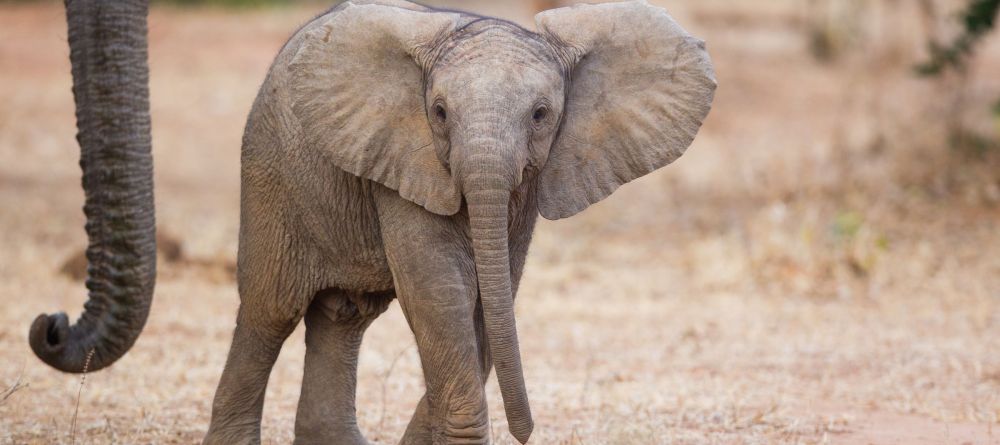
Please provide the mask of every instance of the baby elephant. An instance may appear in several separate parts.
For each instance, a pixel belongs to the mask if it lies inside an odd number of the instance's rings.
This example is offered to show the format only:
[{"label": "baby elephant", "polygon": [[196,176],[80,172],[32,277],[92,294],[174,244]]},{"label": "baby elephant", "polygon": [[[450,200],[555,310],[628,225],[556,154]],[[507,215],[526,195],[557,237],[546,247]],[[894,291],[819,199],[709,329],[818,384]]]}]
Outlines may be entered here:
[{"label": "baby elephant", "polygon": [[545,11],[537,16],[537,33],[502,20],[429,8],[398,0],[355,0],[337,6],[301,28],[277,55],[249,116],[242,148],[242,187],[238,269],[241,303],[231,349],[214,401],[207,444],[258,443],[265,386],[282,343],[303,317],[307,328],[304,380],[295,425],[296,444],[365,444],[355,418],[357,354],[365,329],[397,298],[415,336],[427,388],[401,441],[406,444],[486,443],[490,441],[484,382],[495,367],[512,436],[524,444],[534,428],[522,373],[513,303],[537,214],[550,219],[568,218],[612,193],[619,186],[674,161],[689,147],[709,109],[717,85],[704,43],[688,34],[662,9],[640,2],[587,5]]}]

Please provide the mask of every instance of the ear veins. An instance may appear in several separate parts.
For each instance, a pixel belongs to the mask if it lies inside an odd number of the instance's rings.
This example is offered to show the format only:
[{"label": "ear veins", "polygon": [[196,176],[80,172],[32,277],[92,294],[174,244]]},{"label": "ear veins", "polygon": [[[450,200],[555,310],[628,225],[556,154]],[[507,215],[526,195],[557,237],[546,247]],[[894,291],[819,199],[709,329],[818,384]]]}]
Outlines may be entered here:
[{"label": "ear veins", "polygon": [[567,80],[571,80],[572,72],[576,65],[585,57],[588,50],[584,47],[571,44],[554,34],[543,28],[539,34],[543,37],[543,41],[550,47],[555,55],[564,76]]}]

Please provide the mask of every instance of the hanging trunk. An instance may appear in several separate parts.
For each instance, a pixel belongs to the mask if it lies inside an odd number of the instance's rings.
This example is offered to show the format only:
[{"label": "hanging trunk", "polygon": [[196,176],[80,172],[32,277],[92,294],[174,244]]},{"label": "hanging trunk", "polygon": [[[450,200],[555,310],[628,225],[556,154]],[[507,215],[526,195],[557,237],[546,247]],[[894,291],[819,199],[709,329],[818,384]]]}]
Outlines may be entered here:
[{"label": "hanging trunk", "polygon": [[66,0],[76,115],[86,200],[84,208],[89,245],[87,250],[89,298],[78,321],[70,327],[66,314],[40,315],[31,326],[29,342],[38,357],[55,368],[67,372],[84,372],[97,370],[112,364],[134,344],[146,321],[154,287],[156,259],[146,36],[147,0]]},{"label": "hanging trunk", "polygon": [[[510,432],[520,443],[525,443],[531,434],[533,426],[521,365],[519,347],[514,317],[508,242],[508,208],[511,194],[508,182],[501,175],[472,177],[466,188],[471,232],[486,332],[495,369],[504,404]],[[488,167],[479,171],[491,171]]]}]

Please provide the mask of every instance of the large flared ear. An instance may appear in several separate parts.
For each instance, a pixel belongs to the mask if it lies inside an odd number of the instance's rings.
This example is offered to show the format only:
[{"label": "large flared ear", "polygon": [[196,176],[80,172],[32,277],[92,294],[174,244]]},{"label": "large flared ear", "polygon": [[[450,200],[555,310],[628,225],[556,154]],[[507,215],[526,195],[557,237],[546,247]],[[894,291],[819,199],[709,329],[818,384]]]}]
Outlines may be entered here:
[{"label": "large flared ear", "polygon": [[713,68],[704,43],[681,28],[664,9],[648,5],[645,1],[568,7],[542,12],[536,16],[537,29],[566,54],[566,58],[572,65],[562,126],[539,177],[538,198],[540,212],[547,220],[572,216],[608,196],[621,185],[668,164],[680,157],[693,140],[710,108],[716,86]]},{"label": "large flared ear", "polygon": [[301,125],[303,142],[326,152],[337,166],[352,174],[375,181],[398,191],[401,196],[437,214],[450,215],[459,211],[461,196],[453,178],[437,157],[424,105],[423,66],[435,45],[455,29],[463,18],[459,14],[429,11],[418,5],[396,0],[379,2],[361,1],[345,3],[307,25],[291,43],[298,46],[288,68],[293,113]]}]

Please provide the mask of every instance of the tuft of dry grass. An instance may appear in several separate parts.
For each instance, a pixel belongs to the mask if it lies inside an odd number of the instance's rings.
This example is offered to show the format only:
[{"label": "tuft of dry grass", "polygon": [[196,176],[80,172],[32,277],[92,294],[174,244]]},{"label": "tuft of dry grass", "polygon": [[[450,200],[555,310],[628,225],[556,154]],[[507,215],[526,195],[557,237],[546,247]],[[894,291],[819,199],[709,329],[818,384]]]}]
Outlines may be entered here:
[{"label": "tuft of dry grass", "polygon": [[[571,220],[539,222],[516,306],[528,387],[538,425],[532,443],[555,444],[883,444],[1000,443],[1000,311],[1000,163],[997,152],[966,150],[948,136],[955,120],[984,138],[1000,139],[984,108],[1000,93],[1000,42],[992,36],[964,77],[930,81],[913,78],[910,67],[922,58],[916,3],[870,0],[859,24],[867,37],[844,47],[835,59],[820,62],[811,54],[809,11],[795,0],[663,1],[685,27],[708,41],[721,84],[713,111],[690,152],[672,166],[620,189],[615,195]],[[79,282],[60,273],[61,261],[85,248],[64,20],[58,4],[0,4],[0,160],[0,256],[0,389],[0,443],[197,443],[207,429],[211,400],[229,345],[238,299],[232,277],[238,226],[239,143],[247,110],[271,59],[290,32],[316,12],[313,6],[251,10],[154,8],[149,22],[158,222],[178,243],[179,261],[162,261],[156,295],[147,329],[127,356],[113,367],[87,376],[85,394],[79,377],[55,372],[34,359],[24,337],[35,314],[60,309],[78,312],[85,295]],[[395,304],[369,331],[362,349],[358,392],[359,423],[374,444],[395,443],[423,391],[419,358],[405,319]],[[287,342],[268,385],[262,433],[265,443],[290,443],[305,351],[301,328]],[[447,4],[530,24],[533,2],[451,2]],[[487,385],[495,443],[509,444],[498,388],[493,380]]]},{"label": "tuft of dry grass", "polygon": [[2,391],[0,391],[0,405],[2,405],[12,396],[18,391],[27,388],[28,384],[22,381],[23,373],[17,375],[14,381]]}]

